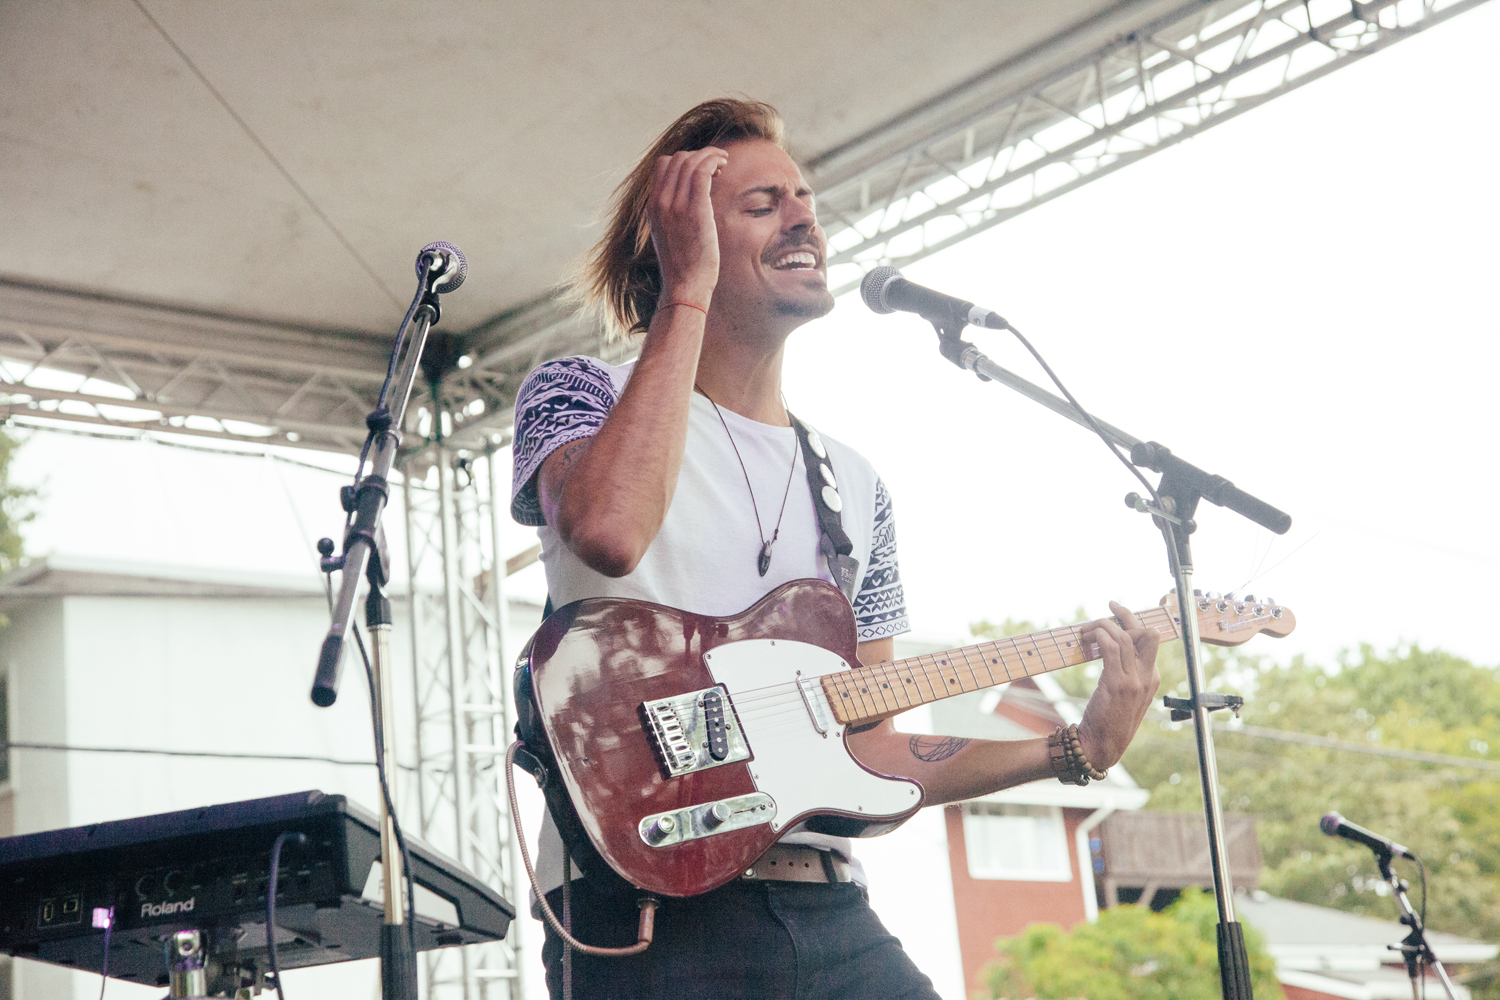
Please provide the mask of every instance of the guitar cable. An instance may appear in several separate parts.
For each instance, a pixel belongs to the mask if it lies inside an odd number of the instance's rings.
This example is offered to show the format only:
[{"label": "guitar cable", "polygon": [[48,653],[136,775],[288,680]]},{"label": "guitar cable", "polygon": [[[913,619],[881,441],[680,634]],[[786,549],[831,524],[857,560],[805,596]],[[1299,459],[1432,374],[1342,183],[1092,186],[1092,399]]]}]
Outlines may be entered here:
[{"label": "guitar cable", "polygon": [[[640,910],[637,944],[613,948],[588,945],[577,940],[557,917],[541,890],[530,856],[525,836],[520,827],[519,809],[514,780],[515,756],[522,743],[517,739],[507,749],[505,757],[506,782],[513,827],[525,870],[544,917],[548,924],[567,946],[586,954],[602,957],[626,957],[644,952],[653,941],[655,913],[661,901],[649,895],[642,896],[638,903]],[[565,880],[563,884],[565,902],[568,898],[569,883]]]}]

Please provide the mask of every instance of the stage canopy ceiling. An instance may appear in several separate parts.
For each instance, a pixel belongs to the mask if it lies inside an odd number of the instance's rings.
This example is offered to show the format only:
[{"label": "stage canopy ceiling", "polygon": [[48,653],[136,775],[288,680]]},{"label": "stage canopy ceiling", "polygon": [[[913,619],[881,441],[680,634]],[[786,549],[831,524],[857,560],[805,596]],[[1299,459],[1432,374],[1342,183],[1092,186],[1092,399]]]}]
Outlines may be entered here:
[{"label": "stage canopy ceiling", "polygon": [[196,0],[33,0],[0,4],[0,353],[9,414],[329,448],[355,447],[385,367],[387,345],[413,291],[416,250],[436,238],[461,245],[471,264],[467,285],[444,301],[445,398],[458,444],[477,448],[499,441],[520,376],[540,359],[573,350],[603,350],[595,330],[556,306],[553,293],[596,234],[595,219],[611,190],[653,136],[691,103],[737,93],[773,102],[787,118],[792,149],[814,183],[836,254],[833,284],[846,288],[874,263],[913,260],[1479,2],[1389,3],[1142,0],[863,0],[859,4],[754,0],[605,2],[200,2]]}]

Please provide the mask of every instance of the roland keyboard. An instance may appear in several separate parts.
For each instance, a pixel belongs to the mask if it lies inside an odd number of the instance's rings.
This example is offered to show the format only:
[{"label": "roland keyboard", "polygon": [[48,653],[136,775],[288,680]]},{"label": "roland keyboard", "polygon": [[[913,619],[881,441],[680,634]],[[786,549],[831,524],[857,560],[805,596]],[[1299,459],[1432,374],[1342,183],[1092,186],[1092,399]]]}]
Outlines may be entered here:
[{"label": "roland keyboard", "polygon": [[[205,933],[211,993],[262,984],[267,970],[265,913],[270,850],[277,835],[288,830],[307,835],[306,846],[288,843],[280,854],[275,929],[279,965],[283,970],[379,956],[383,918],[378,819],[340,796],[312,791],[0,839],[0,952],[96,973],[103,967],[103,914],[114,908],[108,975],[152,986],[167,984],[163,940],[178,930],[199,930]],[[416,909],[415,934],[418,951],[503,939],[516,912],[513,905],[455,862],[408,835]]]}]

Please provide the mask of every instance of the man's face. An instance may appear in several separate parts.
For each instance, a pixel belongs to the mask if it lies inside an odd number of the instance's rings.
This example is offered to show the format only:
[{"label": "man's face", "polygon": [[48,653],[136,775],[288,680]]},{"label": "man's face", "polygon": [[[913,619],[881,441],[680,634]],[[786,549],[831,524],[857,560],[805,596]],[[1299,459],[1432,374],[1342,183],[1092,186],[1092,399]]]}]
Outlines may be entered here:
[{"label": "man's face", "polygon": [[835,304],[826,284],[826,240],[815,218],[813,194],[787,152],[766,140],[746,140],[725,145],[729,160],[713,182],[711,192],[720,249],[720,277],[714,293],[715,305],[727,307],[730,315],[752,323],[755,317],[790,317],[805,320],[826,315]]}]

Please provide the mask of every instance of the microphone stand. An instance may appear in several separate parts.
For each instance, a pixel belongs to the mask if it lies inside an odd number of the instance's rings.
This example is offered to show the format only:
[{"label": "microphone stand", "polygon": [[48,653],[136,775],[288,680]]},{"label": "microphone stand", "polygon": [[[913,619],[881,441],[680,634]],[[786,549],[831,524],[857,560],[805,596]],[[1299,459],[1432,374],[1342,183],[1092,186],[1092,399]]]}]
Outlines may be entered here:
[{"label": "microphone stand", "polygon": [[1242,925],[1236,921],[1225,839],[1209,713],[1226,707],[1238,711],[1241,699],[1201,690],[1204,684],[1197,616],[1192,609],[1207,610],[1211,603],[1192,588],[1193,563],[1188,537],[1197,529],[1192,517],[1201,498],[1230,508],[1279,534],[1290,528],[1290,517],[1256,498],[1172,455],[1168,449],[1154,442],[1143,442],[1105,422],[1089,417],[1076,406],[994,363],[959,335],[966,324],[955,320],[933,321],[942,356],[985,381],[998,381],[1069,419],[1130,450],[1132,464],[1162,473],[1155,503],[1132,493],[1126,497],[1127,506],[1152,515],[1166,542],[1169,566],[1176,585],[1178,615],[1190,691],[1190,698],[1163,698],[1175,722],[1193,718],[1214,888],[1218,912],[1218,952],[1223,1000],[1254,1000]]},{"label": "microphone stand", "polygon": [[[425,248],[418,260],[419,288],[394,341],[388,374],[376,408],[367,417],[370,472],[341,490],[341,504],[350,518],[343,541],[343,554],[334,558],[332,540],[324,539],[319,542],[323,572],[341,571],[341,586],[332,606],[332,625],[322,645],[311,698],[320,707],[332,706],[337,697],[346,635],[349,631],[361,575],[367,579],[366,625],[371,637],[372,696],[382,788],[379,814],[384,913],[381,941],[382,1000],[418,1000],[418,975],[409,877],[403,873],[403,844],[394,814],[397,768],[390,651],[391,605],[383,590],[389,579],[390,566],[381,519],[389,496],[389,478],[399,447],[408,402],[429,330],[440,320],[439,292],[457,287],[467,266],[444,288],[433,287],[463,262],[461,253],[456,263],[435,246]],[[362,453],[359,472],[363,472],[366,455]]]},{"label": "microphone stand", "polygon": [[1400,922],[1412,928],[1401,944],[1387,946],[1391,950],[1398,950],[1402,953],[1411,982],[1413,1000],[1420,1000],[1419,981],[1424,963],[1434,968],[1449,1000],[1456,1000],[1453,985],[1441,962],[1432,951],[1426,940],[1423,920],[1411,905],[1406,892],[1407,883],[1393,873],[1391,866],[1393,857],[1390,852],[1376,850],[1375,855],[1382,879],[1390,885],[1401,910]]}]

